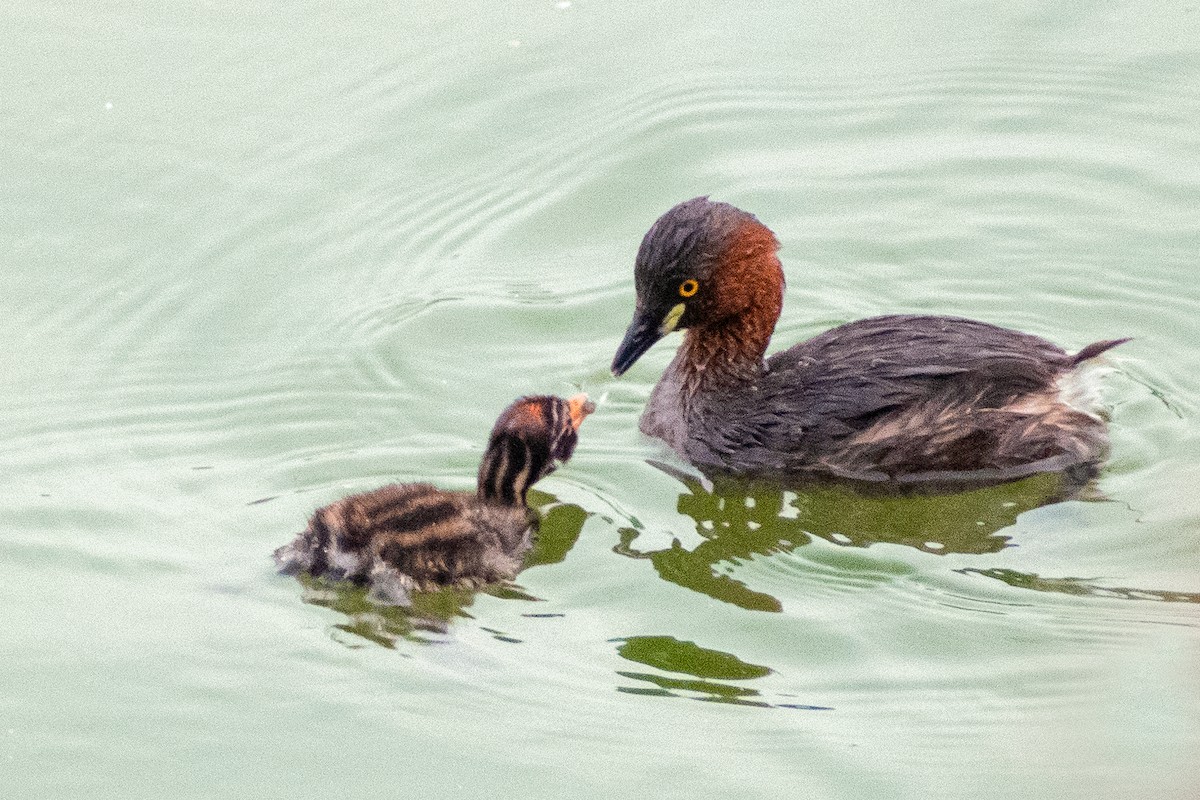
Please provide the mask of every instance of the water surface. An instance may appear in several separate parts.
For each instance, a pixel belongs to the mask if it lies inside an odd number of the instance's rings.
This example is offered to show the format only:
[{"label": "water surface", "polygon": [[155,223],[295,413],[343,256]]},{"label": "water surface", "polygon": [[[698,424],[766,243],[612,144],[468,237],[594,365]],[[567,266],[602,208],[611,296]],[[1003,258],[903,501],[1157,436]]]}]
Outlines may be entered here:
[{"label": "water surface", "polygon": [[[622,4],[544,1],[514,4],[26,3],[0,11],[7,44],[0,65],[0,255],[1,532],[0,792],[11,797],[471,796],[683,796],[1192,798],[1200,787],[1200,467],[1200,279],[1200,12],[1186,2],[866,4]],[[644,230],[670,205],[703,192],[751,210],[778,233],[789,284],[777,347],[864,315],[899,312],[958,313],[1039,333],[1073,350],[1097,339],[1133,336],[1112,358],[1113,457],[1091,499],[1047,504],[1055,489],[1040,479],[948,497],[879,498],[840,488],[713,487],[678,475],[679,462],[637,433],[636,419],[674,344],[661,343],[618,382],[606,370],[632,309],[632,259]],[[494,416],[518,394],[581,387],[604,398],[570,464],[538,486],[547,522],[530,568],[507,590],[426,597],[414,616],[374,610],[359,593],[275,576],[269,557],[322,503],[396,479],[468,488]]]}]

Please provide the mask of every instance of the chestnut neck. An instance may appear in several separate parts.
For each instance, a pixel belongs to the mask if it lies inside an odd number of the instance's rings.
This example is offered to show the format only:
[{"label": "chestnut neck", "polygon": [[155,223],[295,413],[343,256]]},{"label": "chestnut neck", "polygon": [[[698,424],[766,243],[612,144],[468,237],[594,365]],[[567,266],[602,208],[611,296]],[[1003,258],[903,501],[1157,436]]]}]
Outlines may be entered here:
[{"label": "chestnut neck", "polygon": [[762,372],[765,354],[782,308],[784,285],[784,275],[777,255],[778,241],[769,229],[753,218],[732,233],[713,273],[714,302],[705,314],[704,319],[687,330],[675,362],[682,374],[685,390],[691,393],[701,389],[726,388],[754,382]]}]

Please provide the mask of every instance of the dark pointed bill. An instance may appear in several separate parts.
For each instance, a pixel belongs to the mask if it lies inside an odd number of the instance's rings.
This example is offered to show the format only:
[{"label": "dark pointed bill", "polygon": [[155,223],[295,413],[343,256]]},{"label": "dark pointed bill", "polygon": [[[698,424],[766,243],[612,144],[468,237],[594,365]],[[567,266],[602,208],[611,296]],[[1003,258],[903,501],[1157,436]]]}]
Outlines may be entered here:
[{"label": "dark pointed bill", "polygon": [[660,326],[661,321],[644,314],[638,313],[629,327],[614,357],[611,369],[614,376],[620,376],[630,367],[654,344],[664,336]]}]

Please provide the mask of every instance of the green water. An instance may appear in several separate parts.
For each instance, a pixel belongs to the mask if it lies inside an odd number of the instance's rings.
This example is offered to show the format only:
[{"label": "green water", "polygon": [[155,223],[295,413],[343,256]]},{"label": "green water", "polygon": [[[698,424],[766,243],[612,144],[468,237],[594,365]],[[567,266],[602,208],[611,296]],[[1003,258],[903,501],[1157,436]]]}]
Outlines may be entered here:
[{"label": "green water", "polygon": [[[16,798],[427,797],[1193,798],[1200,790],[1200,163],[1200,8],[1190,2],[670,3],[58,3],[33,0],[0,8],[0,398],[0,620],[0,796]],[[848,490],[709,486],[678,476],[679,462],[636,431],[638,413],[675,343],[661,343],[618,382],[606,370],[632,310],[632,261],[642,234],[662,210],[702,192],[750,209],[779,234],[789,286],[777,347],[870,313],[931,312],[967,315],[1040,333],[1069,348],[1126,335],[1107,380],[1114,453],[1093,500],[1042,505],[1056,490],[1043,479],[948,498],[859,496]],[[538,486],[548,519],[531,567],[502,592],[429,596],[413,616],[377,612],[357,593],[275,576],[269,556],[322,503],[393,480],[423,479],[467,489],[495,414],[519,394],[582,386],[601,402],[571,463]]]}]

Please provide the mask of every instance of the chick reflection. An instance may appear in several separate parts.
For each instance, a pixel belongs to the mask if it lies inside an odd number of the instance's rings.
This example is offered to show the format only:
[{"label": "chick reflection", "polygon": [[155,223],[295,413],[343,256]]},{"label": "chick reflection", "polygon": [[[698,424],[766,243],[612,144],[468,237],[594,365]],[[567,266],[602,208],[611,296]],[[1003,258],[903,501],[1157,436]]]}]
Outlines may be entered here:
[{"label": "chick reflection", "polygon": [[[383,606],[369,601],[367,588],[344,582],[330,582],[323,579],[301,576],[304,602],[332,609],[348,617],[347,622],[335,625],[335,638],[350,647],[363,646],[364,641],[393,649],[400,640],[423,643],[442,641],[456,618],[473,619],[468,610],[479,592],[450,588],[427,592],[412,592],[410,606]],[[533,546],[524,559],[522,570],[562,562],[577,541],[588,513],[575,504],[559,504],[554,496],[532,489],[528,496],[529,507],[538,509],[540,518]],[[541,601],[513,583],[491,585],[481,591],[508,600]],[[515,641],[499,632],[492,632],[497,639]]]},{"label": "chick reflection", "polygon": [[751,589],[731,576],[715,572],[715,565],[793,549],[816,536],[842,546],[865,547],[878,542],[900,544],[937,554],[954,553],[979,554],[996,552],[1009,545],[1009,537],[999,533],[1025,511],[1072,496],[1080,488],[1061,475],[1043,474],[1010,483],[953,494],[919,493],[889,494],[847,483],[819,483],[785,490],[774,484],[717,477],[709,489],[701,479],[657,462],[653,465],[679,480],[687,490],[679,496],[677,510],[695,520],[697,533],[706,540],[690,551],[675,542],[669,548],[642,552],[633,546],[640,532],[635,528],[622,528],[618,554],[650,560],[661,578],[730,604],[753,610],[780,611],[782,606],[774,596]]}]

